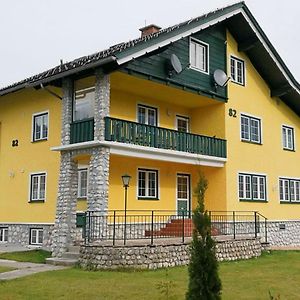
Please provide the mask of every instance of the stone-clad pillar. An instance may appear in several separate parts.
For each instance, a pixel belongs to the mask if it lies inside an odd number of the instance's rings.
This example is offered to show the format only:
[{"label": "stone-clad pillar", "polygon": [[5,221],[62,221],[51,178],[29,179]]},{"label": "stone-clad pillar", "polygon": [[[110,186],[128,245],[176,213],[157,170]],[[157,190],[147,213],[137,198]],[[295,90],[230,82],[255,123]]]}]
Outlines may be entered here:
[{"label": "stone-clad pillar", "polygon": [[72,156],[72,151],[62,152],[61,157],[59,180],[55,223],[52,235],[52,256],[60,256],[67,251],[67,247],[72,244],[72,236],[74,236],[76,228],[76,215],[77,173],[77,163],[73,161]]},{"label": "stone-clad pillar", "polygon": [[110,100],[110,79],[109,75],[104,75],[100,69],[95,72],[96,79],[95,88],[95,102],[94,125],[94,140],[98,140],[100,141],[104,140],[105,128],[104,117],[109,116]]},{"label": "stone-clad pillar", "polygon": [[109,160],[110,156],[109,153],[109,149],[104,147],[98,147],[92,149],[89,166],[89,172],[88,195],[88,201],[87,205],[89,211],[102,211],[107,210],[108,206],[108,198],[109,176]]},{"label": "stone-clad pillar", "polygon": [[62,118],[61,139],[61,143],[62,145],[66,145],[70,144],[70,126],[72,121],[73,107],[73,102],[74,84],[72,79],[68,78],[64,78],[62,84],[63,93],[62,106]]}]

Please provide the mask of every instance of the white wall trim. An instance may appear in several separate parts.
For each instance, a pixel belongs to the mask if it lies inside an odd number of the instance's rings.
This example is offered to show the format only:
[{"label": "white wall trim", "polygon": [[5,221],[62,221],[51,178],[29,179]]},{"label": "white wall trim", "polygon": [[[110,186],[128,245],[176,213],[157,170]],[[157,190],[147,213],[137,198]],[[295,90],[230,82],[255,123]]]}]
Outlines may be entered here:
[{"label": "white wall trim", "polygon": [[215,167],[224,167],[224,165],[227,160],[226,158],[222,158],[210,156],[195,154],[188,153],[179,151],[161,149],[150,147],[122,143],[116,142],[110,142],[104,141],[100,144],[104,146],[110,147],[110,153],[115,154],[126,156],[156,160],[181,163],[187,164],[208,166]]}]

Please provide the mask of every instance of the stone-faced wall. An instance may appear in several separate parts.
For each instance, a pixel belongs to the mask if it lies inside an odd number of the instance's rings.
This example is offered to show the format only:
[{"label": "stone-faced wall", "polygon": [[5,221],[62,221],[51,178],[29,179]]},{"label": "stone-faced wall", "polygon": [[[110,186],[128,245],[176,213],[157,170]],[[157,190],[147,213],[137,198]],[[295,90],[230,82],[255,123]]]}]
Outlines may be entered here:
[{"label": "stone-faced wall", "polygon": [[[136,268],[147,269],[155,269],[165,267],[169,267],[185,265],[189,264],[189,254],[190,244],[173,244],[165,245],[156,245],[152,246],[148,245],[138,246],[94,246],[82,245],[80,249],[80,256],[79,263],[82,268],[96,269]],[[217,242],[216,247],[216,253],[217,259],[221,261],[230,260],[247,259],[260,256],[262,248],[259,239],[249,239],[245,240],[236,240]]]},{"label": "stone-faced wall", "polygon": [[43,243],[41,246],[45,248],[49,248],[51,246],[52,236],[53,225],[43,224],[29,224],[31,223],[25,224],[12,224],[0,223],[0,227],[8,228],[8,243],[16,244],[20,244],[25,246],[30,244],[30,229],[33,228],[43,229]]},{"label": "stone-faced wall", "polygon": [[279,246],[299,246],[300,244],[300,221],[296,220],[297,221],[268,221],[268,226],[267,224],[268,232],[268,236],[267,238],[270,245]]}]

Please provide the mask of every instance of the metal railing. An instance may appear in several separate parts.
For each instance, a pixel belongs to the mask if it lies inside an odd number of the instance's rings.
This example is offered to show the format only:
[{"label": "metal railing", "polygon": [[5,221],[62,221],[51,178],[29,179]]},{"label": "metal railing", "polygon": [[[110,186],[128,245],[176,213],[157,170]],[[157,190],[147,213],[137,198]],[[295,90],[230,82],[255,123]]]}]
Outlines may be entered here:
[{"label": "metal railing", "polygon": [[143,124],[114,118],[106,117],[105,120],[105,140],[150,147],[173,150],[219,157],[226,158],[226,140],[217,138],[178,131],[160,127]]},{"label": "metal railing", "polygon": [[[117,241],[125,244],[130,240],[140,240],[144,239],[149,240],[149,244],[153,244],[155,239],[165,239],[176,238],[184,243],[187,238],[192,236],[194,227],[192,219],[192,212],[187,211],[145,210],[129,210],[125,212],[121,210],[116,210],[112,211],[86,211],[83,230],[84,239],[87,244],[97,242],[103,242],[108,241],[115,245]],[[267,243],[267,219],[257,212],[241,211],[209,211],[211,222],[211,235],[218,237],[225,237],[230,239],[234,239],[242,237],[251,237],[255,238],[260,237]]]}]

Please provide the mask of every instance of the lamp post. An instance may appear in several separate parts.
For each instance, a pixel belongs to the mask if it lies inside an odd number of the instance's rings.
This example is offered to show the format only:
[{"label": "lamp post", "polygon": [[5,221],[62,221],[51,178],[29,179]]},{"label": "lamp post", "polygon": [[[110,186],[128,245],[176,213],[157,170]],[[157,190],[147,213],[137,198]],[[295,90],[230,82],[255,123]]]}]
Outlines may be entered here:
[{"label": "lamp post", "polygon": [[127,190],[129,186],[129,184],[131,177],[130,175],[125,174],[123,175],[122,176],[122,180],[125,194],[124,197],[125,200],[124,207],[125,214],[124,219],[124,246],[126,243],[126,228],[127,206]]}]

